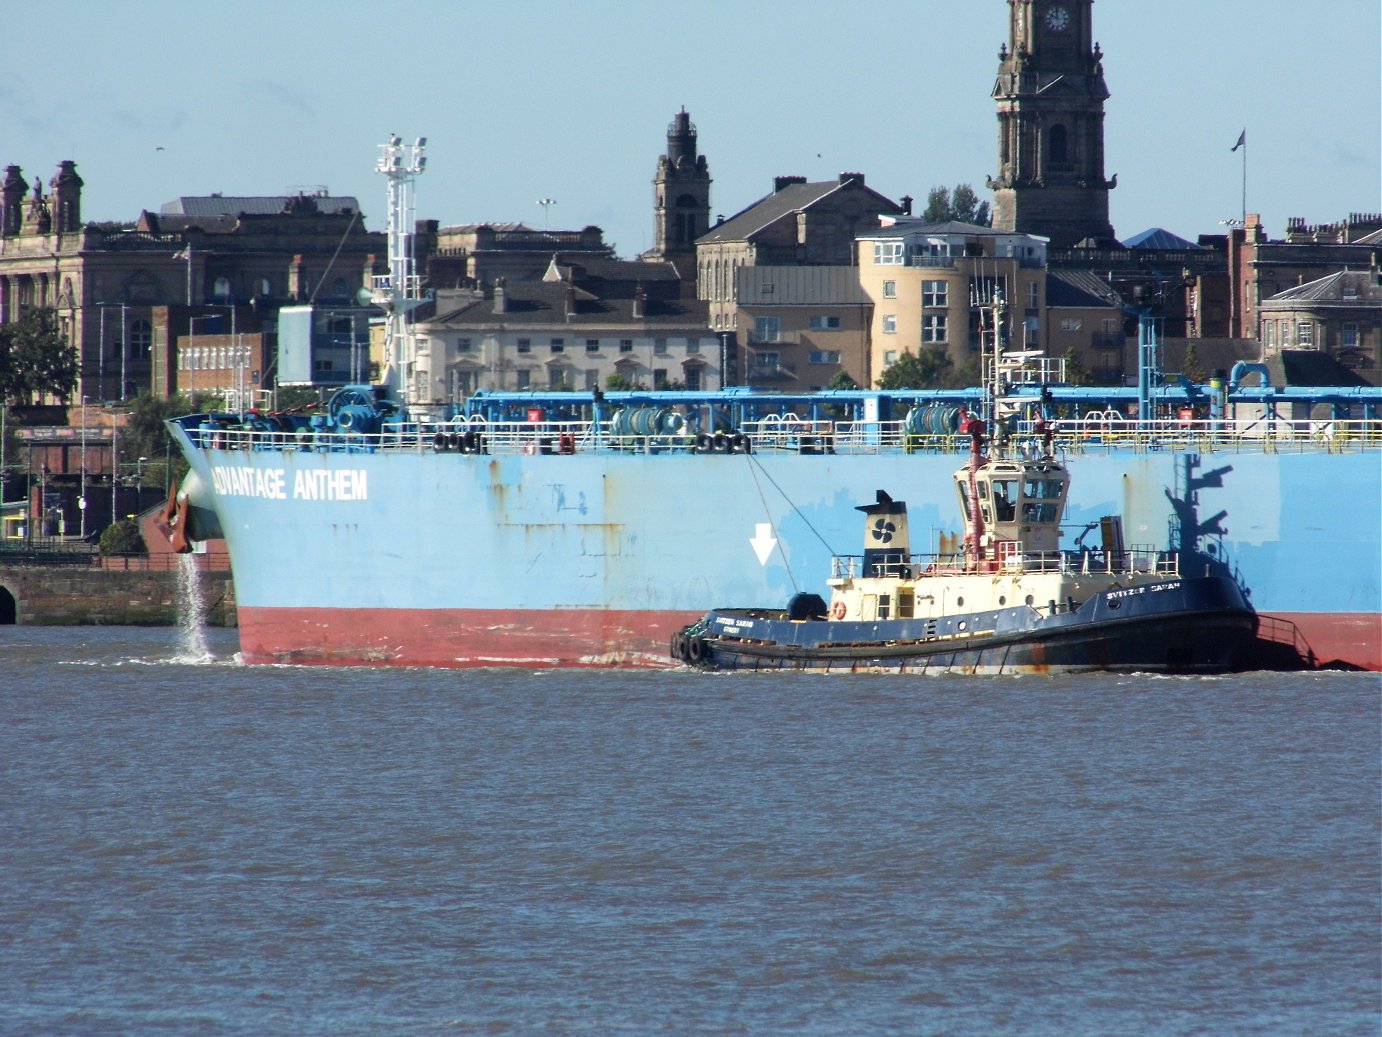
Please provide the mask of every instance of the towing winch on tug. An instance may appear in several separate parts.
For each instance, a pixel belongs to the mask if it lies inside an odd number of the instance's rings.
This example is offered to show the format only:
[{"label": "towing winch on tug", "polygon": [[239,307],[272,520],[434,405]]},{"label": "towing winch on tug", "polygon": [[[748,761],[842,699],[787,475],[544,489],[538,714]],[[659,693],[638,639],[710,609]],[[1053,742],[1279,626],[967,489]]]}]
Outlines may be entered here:
[{"label": "towing winch on tug", "polygon": [[[1125,545],[1121,517],[1109,514],[1082,531],[1073,549],[1063,551],[1059,541],[1071,474],[1052,451],[1051,427],[1041,418],[1034,423],[1035,437],[1012,448],[1000,440],[985,454],[986,423],[977,416],[963,414],[961,430],[972,438],[968,461],[953,476],[964,529],[963,538],[942,535],[938,553],[918,556],[910,551],[906,505],[878,489],[875,503],[857,508],[864,516],[863,555],[833,557],[829,603],[814,593],[797,593],[786,609],[740,608],[716,609],[672,637],[672,657],[708,669],[1005,673],[1101,670],[1215,674],[1246,666],[1259,621],[1240,586],[1220,559]],[[1005,377],[1023,365],[1022,354],[1002,354],[995,365],[990,405],[1000,398]],[[1082,544],[1097,525],[1103,542],[1096,548]]]}]

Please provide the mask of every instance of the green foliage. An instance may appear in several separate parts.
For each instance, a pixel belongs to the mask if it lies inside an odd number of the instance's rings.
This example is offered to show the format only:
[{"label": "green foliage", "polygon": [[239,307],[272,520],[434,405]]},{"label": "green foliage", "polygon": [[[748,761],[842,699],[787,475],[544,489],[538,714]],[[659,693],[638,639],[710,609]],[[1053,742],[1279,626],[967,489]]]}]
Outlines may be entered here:
[{"label": "green foliage", "polygon": [[616,372],[608,376],[606,380],[606,389],[610,391],[619,392],[641,390],[645,388],[640,382],[631,381],[621,374]]},{"label": "green foliage", "polygon": [[857,382],[846,372],[841,370],[831,379],[826,388],[830,390],[838,390],[842,391],[853,390],[860,388]]},{"label": "green foliage", "polygon": [[310,410],[313,406],[322,406],[321,391],[315,387],[307,386],[286,386],[275,389],[275,407],[280,411],[293,411]]},{"label": "green foliage", "polygon": [[147,554],[147,547],[141,535],[136,520],[126,518],[106,528],[101,535],[98,546],[100,554],[108,555]]},{"label": "green foliage", "polygon": [[46,308],[32,308],[24,311],[18,321],[0,327],[0,399],[28,404],[44,394],[58,397],[65,402],[72,393],[77,383],[78,363],[76,350],[64,340],[59,331],[56,311]]},{"label": "green foliage", "polygon": [[1183,373],[1188,379],[1197,384],[1207,382],[1209,374],[1198,357],[1195,345],[1192,341],[1187,347],[1183,362]]},{"label": "green foliage", "polygon": [[205,393],[187,394],[179,393],[167,398],[156,397],[142,392],[129,403],[129,418],[118,438],[118,460],[121,465],[133,464],[142,456],[160,466],[166,457],[173,457],[173,479],[180,479],[187,469],[166,428],[165,420],[178,416],[206,411],[216,403],[216,397]]},{"label": "green foliage", "polygon": [[875,386],[881,390],[938,388],[942,386],[954,367],[952,360],[944,351],[936,347],[924,347],[918,355],[905,350],[895,363],[885,368]]},{"label": "green foliage", "polygon": [[1064,363],[1066,384],[1073,386],[1087,386],[1093,384],[1092,376],[1087,372],[1080,354],[1072,347],[1066,351],[1063,357]]},{"label": "green foliage", "polygon": [[934,187],[928,192],[927,205],[922,215],[927,222],[940,222],[957,221],[982,226],[990,226],[991,216],[989,202],[980,201],[970,183],[956,185],[953,191],[943,186]]}]

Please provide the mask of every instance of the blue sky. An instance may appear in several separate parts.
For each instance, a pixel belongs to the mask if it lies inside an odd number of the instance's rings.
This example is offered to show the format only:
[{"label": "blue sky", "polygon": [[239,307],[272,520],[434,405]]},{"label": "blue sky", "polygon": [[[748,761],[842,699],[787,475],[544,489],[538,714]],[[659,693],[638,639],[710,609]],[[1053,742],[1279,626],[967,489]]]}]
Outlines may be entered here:
[{"label": "blue sky", "polygon": [[[74,159],[84,180],[84,219],[127,220],[185,194],[274,194],[315,185],[359,197],[370,229],[385,229],[385,179],[372,171],[388,133],[429,137],[429,167],[417,184],[417,214],[446,223],[520,220],[542,227],[541,198],[556,199],[546,218],[553,229],[597,224],[626,257],[652,244],[652,179],[671,116],[683,105],[691,113],[713,176],[712,213],[730,215],[769,191],[775,175],[800,174],[815,180],[861,170],[872,187],[893,198],[968,181],[987,199],[984,181],[996,168],[996,117],[990,95],[1008,19],[1005,0],[884,0],[855,5],[818,1],[711,0],[675,7],[650,0],[395,0],[391,3],[164,0],[75,0],[57,23],[46,13],[32,35],[11,34],[0,84],[0,163],[49,180],[61,159]],[[1375,0],[1100,0],[1093,10],[1112,96],[1106,110],[1106,173],[1120,176],[1110,204],[1115,231],[1124,238],[1156,225],[1192,239],[1241,213],[1242,154],[1229,151],[1246,126],[1248,205],[1278,238],[1292,215],[1316,224],[1382,208],[1382,14]]]}]

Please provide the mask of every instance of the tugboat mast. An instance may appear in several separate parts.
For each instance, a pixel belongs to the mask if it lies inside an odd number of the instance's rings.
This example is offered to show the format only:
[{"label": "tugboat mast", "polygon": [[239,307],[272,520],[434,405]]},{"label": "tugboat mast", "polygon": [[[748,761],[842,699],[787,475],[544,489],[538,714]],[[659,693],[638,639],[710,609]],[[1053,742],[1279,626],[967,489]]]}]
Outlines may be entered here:
[{"label": "tugboat mast", "polygon": [[405,145],[397,134],[391,134],[386,144],[381,146],[376,171],[388,177],[388,217],[387,221],[388,275],[372,277],[371,301],[386,309],[383,380],[395,397],[406,406],[430,403],[428,372],[417,370],[417,359],[409,313],[424,301],[416,269],[411,226],[413,210],[412,192],[414,180],[425,168],[426,137],[418,137],[413,145]]}]

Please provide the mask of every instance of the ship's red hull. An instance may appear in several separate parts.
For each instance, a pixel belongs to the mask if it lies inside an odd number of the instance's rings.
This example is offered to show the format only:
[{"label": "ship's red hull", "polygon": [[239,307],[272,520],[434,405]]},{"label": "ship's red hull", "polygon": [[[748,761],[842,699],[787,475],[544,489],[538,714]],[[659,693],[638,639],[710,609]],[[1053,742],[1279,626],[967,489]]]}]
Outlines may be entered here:
[{"label": "ship's red hull", "polygon": [[[473,667],[662,667],[674,665],[669,652],[670,635],[700,617],[697,613],[566,609],[550,610],[386,610],[242,607],[238,610],[242,660],[258,664],[396,665],[456,668]],[[1274,618],[1294,623],[1321,665],[1340,663],[1369,670],[1382,671],[1382,615],[1366,613],[1273,613]]]}]

